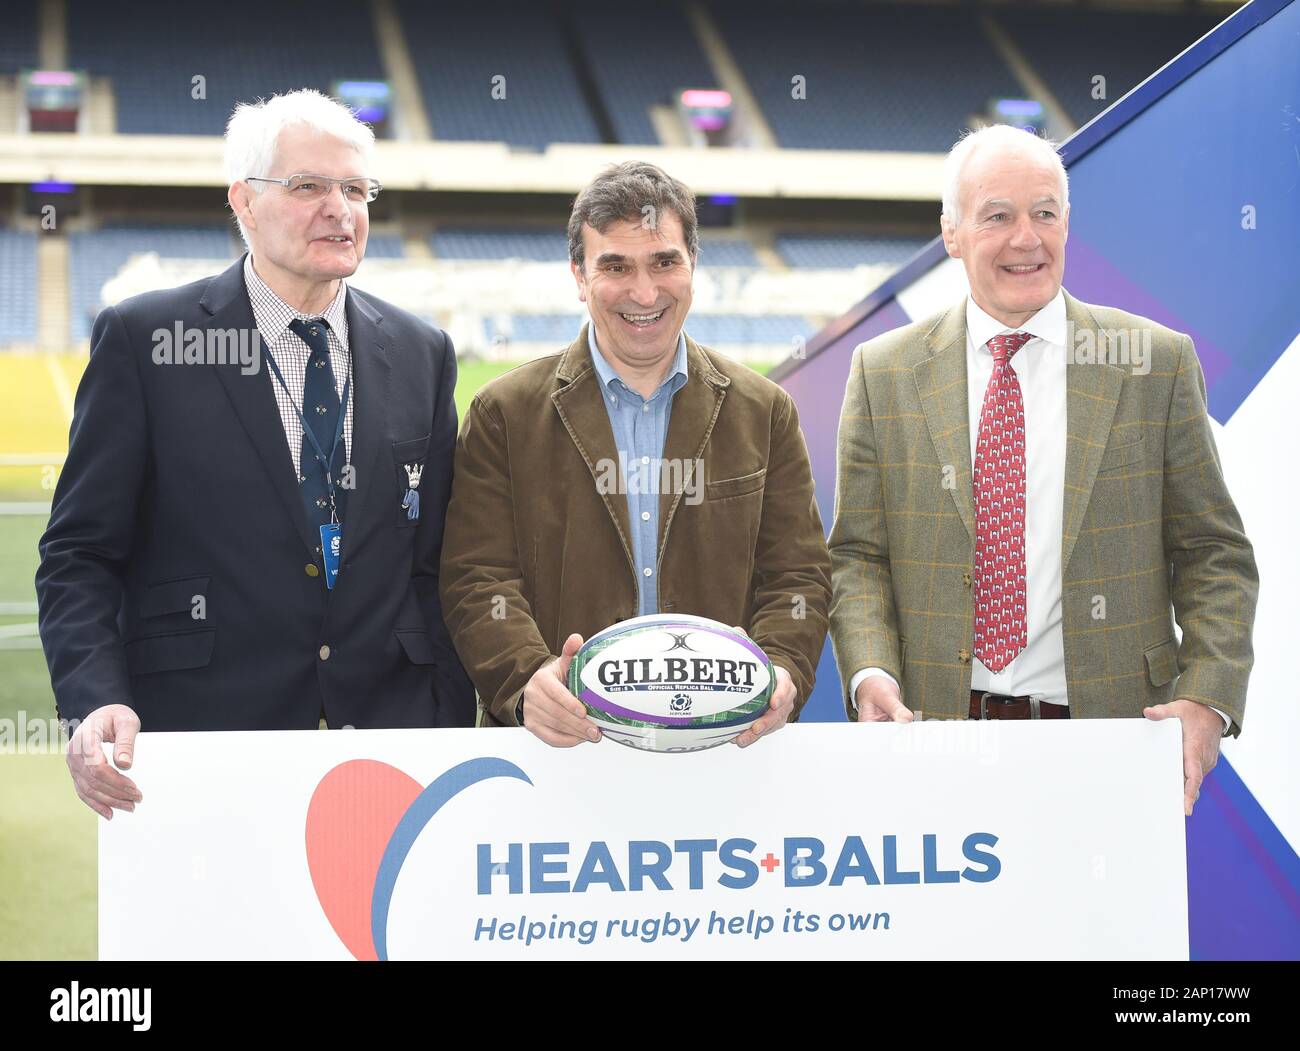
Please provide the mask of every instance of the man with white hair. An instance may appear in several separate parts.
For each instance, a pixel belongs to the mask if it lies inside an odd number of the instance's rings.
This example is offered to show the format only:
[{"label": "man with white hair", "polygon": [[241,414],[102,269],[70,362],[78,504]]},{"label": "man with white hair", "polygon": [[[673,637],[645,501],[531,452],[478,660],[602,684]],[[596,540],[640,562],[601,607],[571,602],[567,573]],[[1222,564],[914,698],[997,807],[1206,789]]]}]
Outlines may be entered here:
[{"label": "man with white hair", "polygon": [[369,206],[381,188],[371,174],[373,132],[337,101],[305,89],[234,110],[226,136],[228,202],[250,251],[224,273],[186,286],[137,296],[102,311],[94,324],[90,360],[78,392],[68,455],[54,498],[37,577],[41,631],[60,717],[69,724],[68,761],[79,797],[104,818],[141,801],[137,786],[103,757],[102,743],[111,742],[117,767],[130,768],[138,730],[230,730],[473,725],[475,698],[442,620],[438,572],[456,429],[454,348],[445,333],[347,283],[366,251]]},{"label": "man with white hair", "polygon": [[1184,810],[1190,815],[1203,778],[1217,761],[1221,735],[1240,732],[1252,652],[1250,635],[1259,584],[1253,554],[1223,478],[1210,429],[1202,372],[1190,339],[1139,316],[1079,302],[1061,288],[1069,220],[1068,177],[1053,144],[1019,129],[995,125],[962,138],[948,156],[941,228],[948,254],[964,264],[971,294],[944,312],[866,342],[854,351],[840,424],[835,522],[830,537],[834,591],[830,628],[851,720],[908,722],[918,718],[1178,717],[1184,738]]}]

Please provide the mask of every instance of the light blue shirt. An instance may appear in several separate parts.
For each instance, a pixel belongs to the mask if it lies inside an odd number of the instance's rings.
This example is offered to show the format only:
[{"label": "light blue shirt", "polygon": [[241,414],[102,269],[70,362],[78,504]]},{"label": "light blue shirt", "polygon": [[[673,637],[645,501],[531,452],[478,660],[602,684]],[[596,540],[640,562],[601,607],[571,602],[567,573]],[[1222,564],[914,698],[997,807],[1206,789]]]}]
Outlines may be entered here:
[{"label": "light blue shirt", "polygon": [[662,477],[661,461],[669,425],[673,395],[687,383],[687,358],[684,332],[679,334],[677,354],[667,377],[650,398],[646,399],[626,385],[599,351],[593,325],[588,323],[588,343],[595,370],[599,378],[619,457],[617,476],[626,493],[631,534],[633,559],[637,570],[639,605],[638,616],[658,613],[657,568],[660,484]]}]

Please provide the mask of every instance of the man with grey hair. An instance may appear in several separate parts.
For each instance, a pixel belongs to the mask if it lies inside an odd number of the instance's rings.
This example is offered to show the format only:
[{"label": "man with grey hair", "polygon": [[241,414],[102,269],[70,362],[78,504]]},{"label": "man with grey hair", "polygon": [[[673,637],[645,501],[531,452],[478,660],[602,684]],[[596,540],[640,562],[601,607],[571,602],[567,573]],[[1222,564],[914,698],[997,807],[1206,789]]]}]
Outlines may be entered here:
[{"label": "man with grey hair", "polygon": [[568,227],[571,271],[591,319],[568,349],[514,370],[480,390],[466,416],[456,452],[456,475],[443,554],[443,602],[456,646],[480,694],[485,725],[524,725],[549,745],[568,746],[600,739],[600,732],[565,685],[568,666],[584,638],[623,619],[663,612],[704,616],[745,630],[774,663],[777,686],[768,711],[736,740],[743,748],[796,716],[809,694],[826,632],[829,563],[806,450],[791,397],[775,384],[692,340],[684,331],[699,247],[694,196],[685,186],[650,164],[631,162],[609,168],[576,197]]},{"label": "man with grey hair", "polygon": [[235,109],[227,132],[228,201],[250,251],[222,274],[186,286],[134,297],[102,311],[94,324],[90,359],[78,393],[67,460],[56,490],[37,575],[40,627],[59,713],[71,732],[67,758],[79,797],[105,818],[140,801],[138,786],[102,755],[108,741],[117,767],[130,768],[138,730],[224,730],[473,725],[473,691],[449,639],[440,608],[438,571],[456,428],[454,348],[444,333],[347,283],[366,251],[369,205],[380,190],[371,173],[372,132],[335,100],[306,89]]},{"label": "man with grey hair", "polygon": [[1053,145],[1023,130],[994,125],[960,140],[948,160],[941,227],[947,252],[963,263],[971,294],[940,314],[865,342],[854,351],[840,425],[836,514],[830,541],[835,576],[831,632],[851,720],[908,722],[921,716],[942,718],[1178,718],[1183,732],[1185,812],[1190,814],[1204,776],[1217,760],[1220,736],[1240,732],[1252,653],[1250,636],[1258,585],[1252,550],[1223,479],[1208,420],[1204,380],[1190,339],[1142,317],[1073,300],[1061,287],[1069,218],[1068,179]]}]

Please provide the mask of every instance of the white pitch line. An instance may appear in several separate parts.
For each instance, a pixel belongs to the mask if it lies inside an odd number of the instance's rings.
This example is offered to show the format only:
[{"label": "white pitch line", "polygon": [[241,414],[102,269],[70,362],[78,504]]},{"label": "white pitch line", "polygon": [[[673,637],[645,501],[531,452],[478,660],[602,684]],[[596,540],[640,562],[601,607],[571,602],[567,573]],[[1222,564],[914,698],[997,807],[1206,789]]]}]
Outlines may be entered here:
[{"label": "white pitch line", "polygon": [[53,354],[48,354],[45,359],[46,366],[65,417],[70,422],[73,416],[74,404],[74,396],[66,377],[57,359]]},{"label": "white pitch line", "polygon": [[38,636],[38,625],[34,622],[0,626],[0,639],[8,639]]}]

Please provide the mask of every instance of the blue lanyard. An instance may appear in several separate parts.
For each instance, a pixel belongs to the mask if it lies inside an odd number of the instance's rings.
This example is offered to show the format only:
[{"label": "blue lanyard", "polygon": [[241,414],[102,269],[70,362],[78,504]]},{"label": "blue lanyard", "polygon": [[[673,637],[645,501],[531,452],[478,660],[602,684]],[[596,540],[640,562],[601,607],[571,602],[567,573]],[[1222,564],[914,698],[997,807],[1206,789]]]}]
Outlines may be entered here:
[{"label": "blue lanyard", "polygon": [[304,434],[324,472],[330,502],[331,522],[337,524],[336,494],[335,483],[330,469],[343,432],[351,380],[350,374],[346,379],[341,400],[335,434],[328,458],[325,454],[301,409],[295,401],[279,368],[264,341],[262,347],[264,356],[270,368],[284,391],[301,422]]}]

